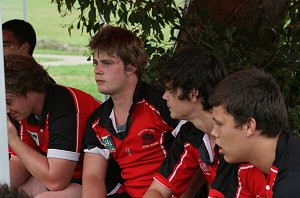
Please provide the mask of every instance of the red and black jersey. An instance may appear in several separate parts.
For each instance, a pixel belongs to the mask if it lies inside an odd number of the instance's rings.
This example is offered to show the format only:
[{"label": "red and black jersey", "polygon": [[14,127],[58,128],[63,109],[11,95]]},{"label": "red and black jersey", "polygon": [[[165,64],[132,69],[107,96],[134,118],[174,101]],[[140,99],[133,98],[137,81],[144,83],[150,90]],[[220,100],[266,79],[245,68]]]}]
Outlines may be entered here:
[{"label": "red and black jersey", "polygon": [[191,122],[186,122],[180,129],[173,144],[167,157],[162,164],[159,169],[158,173],[155,174],[154,179],[155,180],[168,189],[178,198],[186,189],[193,177],[199,166],[203,173],[209,184],[211,184],[215,176],[218,163],[218,153],[214,153],[214,152],[211,148],[208,136],[203,132],[195,127]]},{"label": "red and black jersey", "polygon": [[266,194],[265,194],[267,198],[274,197],[274,198],[281,197],[287,198],[296,197],[300,197],[300,190],[299,186],[300,180],[300,138],[287,133],[280,135],[277,145],[275,159],[268,175],[266,182],[265,190]]},{"label": "red and black jersey", "polygon": [[263,198],[264,196],[265,176],[261,170],[248,163],[244,163],[230,164],[225,161],[223,155],[220,155],[219,161],[220,161],[217,171],[216,176],[212,184],[209,194],[209,198],[234,198],[232,197],[239,198],[253,198],[251,197]]},{"label": "red and black jersey", "polygon": [[78,161],[73,177],[79,179],[82,175],[82,166],[83,156],[81,155],[83,152],[82,146],[83,142],[83,138],[86,131],[87,120],[89,116],[100,104],[94,97],[82,91],[76,89],[53,84],[45,89],[45,98],[40,121],[33,114],[26,120],[20,121],[19,133],[21,140],[50,158],[57,158],[75,161]]},{"label": "red and black jersey", "polygon": [[142,197],[153,181],[152,177],[165,157],[174,139],[171,132],[179,122],[171,119],[169,110],[166,104],[166,101],[162,99],[163,92],[143,82],[139,82],[136,87],[133,99],[133,103],[130,109],[126,125],[125,131],[121,132],[117,132],[114,116],[113,103],[111,98],[106,101],[97,109],[93,113],[90,117],[88,123],[88,129],[85,138],[85,151],[102,155],[107,159],[111,157],[118,162],[122,171],[122,176],[125,181],[126,192],[132,197]]},{"label": "red and black jersey", "polygon": [[[232,182],[234,183],[235,180],[238,179],[238,186],[235,193],[235,197],[241,198],[260,197],[272,198],[279,197],[300,197],[300,190],[298,186],[300,181],[300,158],[297,156],[300,156],[300,152],[299,148],[300,144],[300,139],[296,137],[289,134],[281,134],[278,141],[276,151],[275,159],[271,168],[269,174],[265,174],[259,169],[250,164],[245,163],[226,166],[228,169],[232,168],[232,172],[234,176]],[[213,190],[210,191],[210,197],[229,197],[224,195],[224,189],[230,189],[225,185],[219,188],[215,185]],[[222,175],[217,173],[216,179],[222,177]],[[226,171],[220,172],[223,173],[223,178]],[[228,174],[230,171],[227,171]]]}]

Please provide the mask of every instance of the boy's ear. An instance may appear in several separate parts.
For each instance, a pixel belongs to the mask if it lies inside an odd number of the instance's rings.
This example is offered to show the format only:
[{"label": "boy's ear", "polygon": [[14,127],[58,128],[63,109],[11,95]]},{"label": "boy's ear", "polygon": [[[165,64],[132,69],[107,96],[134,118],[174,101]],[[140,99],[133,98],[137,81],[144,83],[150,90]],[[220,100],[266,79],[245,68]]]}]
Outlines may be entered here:
[{"label": "boy's ear", "polygon": [[24,42],[26,43],[22,44],[21,48],[20,46],[20,51],[24,52],[29,53],[30,48],[30,44],[28,42]]},{"label": "boy's ear", "polygon": [[197,102],[199,99],[199,91],[198,90],[194,88],[194,89],[191,90],[190,96],[190,100],[193,102]]},{"label": "boy's ear", "polygon": [[135,74],[137,70],[137,67],[135,67],[131,64],[129,64],[128,63],[127,68],[125,71],[126,74],[129,75]]},{"label": "boy's ear", "polygon": [[255,119],[251,117],[252,118],[249,118],[245,125],[247,126],[245,126],[246,128],[246,135],[249,136],[253,135],[255,133],[256,129],[256,121]]}]

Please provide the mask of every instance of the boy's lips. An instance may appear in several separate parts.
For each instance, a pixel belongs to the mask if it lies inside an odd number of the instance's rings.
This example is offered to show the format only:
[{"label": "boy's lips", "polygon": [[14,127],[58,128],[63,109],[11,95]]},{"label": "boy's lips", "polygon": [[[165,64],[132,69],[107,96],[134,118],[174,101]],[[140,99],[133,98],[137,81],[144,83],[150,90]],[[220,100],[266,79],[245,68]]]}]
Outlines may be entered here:
[{"label": "boy's lips", "polygon": [[219,152],[220,154],[224,154],[224,149],[223,151],[222,147],[219,147]]},{"label": "boy's lips", "polygon": [[217,143],[217,141],[214,143],[219,146],[217,147],[220,149],[218,149],[220,154],[223,154],[224,152],[223,148],[220,146],[221,145]]},{"label": "boy's lips", "polygon": [[98,83],[104,83],[106,81],[99,79],[94,80]]}]

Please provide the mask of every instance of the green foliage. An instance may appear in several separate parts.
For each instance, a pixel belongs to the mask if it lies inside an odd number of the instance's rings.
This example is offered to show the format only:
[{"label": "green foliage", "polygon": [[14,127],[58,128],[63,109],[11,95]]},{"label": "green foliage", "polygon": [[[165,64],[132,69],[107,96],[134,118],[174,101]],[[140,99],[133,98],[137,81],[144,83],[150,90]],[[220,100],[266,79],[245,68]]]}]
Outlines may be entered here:
[{"label": "green foliage", "polygon": [[[151,57],[151,61],[145,77],[147,81],[152,81],[156,78],[159,66],[167,54],[174,51],[174,42],[176,46],[189,45],[194,45],[201,46],[216,51],[222,58],[227,68],[228,74],[242,69],[253,66],[264,69],[275,77],[280,85],[284,96],[289,115],[290,123],[293,133],[299,135],[300,127],[300,50],[300,14],[299,10],[300,4],[299,0],[290,0],[289,5],[285,12],[285,19],[272,26],[267,26],[261,27],[256,31],[250,29],[231,26],[226,26],[219,22],[201,23],[207,14],[199,12],[197,16],[186,21],[180,14],[185,10],[178,6],[178,2],[171,0],[116,0],[51,0],[57,4],[60,13],[65,14],[77,9],[81,11],[77,21],[76,28],[92,34],[101,26],[105,24],[124,26],[133,31],[143,39],[147,52]],[[170,27],[170,40],[166,42],[162,29]],[[183,40],[177,39],[177,32],[180,31],[186,33],[187,37]],[[202,30],[197,33],[190,31],[194,27],[198,27]],[[69,26],[70,31],[75,27],[71,23]]]},{"label": "green foliage", "polygon": [[157,48],[158,46],[162,47],[164,44],[165,35],[163,30],[169,27],[175,27],[180,17],[180,12],[175,1],[173,0],[152,0],[148,1],[142,0],[133,1],[129,0],[104,0],[51,0],[52,3],[56,3],[59,13],[63,16],[70,14],[75,10],[79,10],[81,11],[76,20],[70,23],[68,27],[68,31],[71,32],[75,27],[83,32],[86,32],[92,35],[102,26],[105,24],[117,25],[126,27],[134,32],[143,39],[144,42],[147,47],[146,49],[149,55],[156,54],[160,54],[161,50]]}]

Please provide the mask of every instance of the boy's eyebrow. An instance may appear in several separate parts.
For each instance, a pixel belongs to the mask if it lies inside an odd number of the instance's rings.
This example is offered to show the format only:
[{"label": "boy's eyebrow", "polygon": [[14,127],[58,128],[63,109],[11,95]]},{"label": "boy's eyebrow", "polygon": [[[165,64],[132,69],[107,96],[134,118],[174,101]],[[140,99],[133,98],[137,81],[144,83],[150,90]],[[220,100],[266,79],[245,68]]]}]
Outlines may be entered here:
[{"label": "boy's eyebrow", "polygon": [[220,121],[214,117],[211,118],[216,122],[219,123],[222,121]]}]

